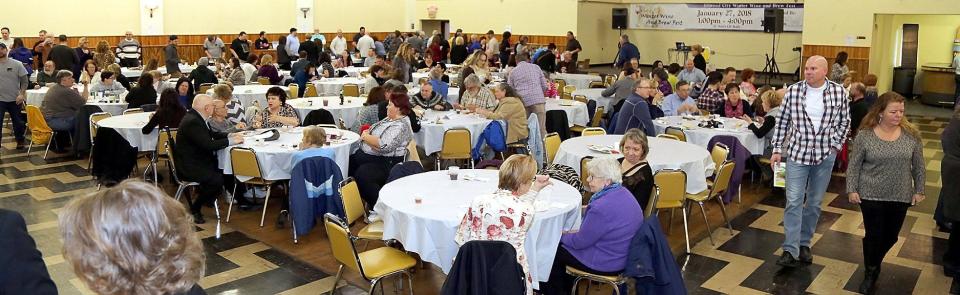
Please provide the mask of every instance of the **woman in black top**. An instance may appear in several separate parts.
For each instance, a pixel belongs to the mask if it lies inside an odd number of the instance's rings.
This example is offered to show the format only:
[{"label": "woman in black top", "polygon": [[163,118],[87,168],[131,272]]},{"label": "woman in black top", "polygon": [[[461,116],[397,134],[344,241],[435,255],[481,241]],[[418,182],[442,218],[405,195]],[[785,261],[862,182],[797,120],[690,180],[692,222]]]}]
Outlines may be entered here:
[{"label": "woman in black top", "polygon": [[694,56],[694,64],[695,68],[699,69],[705,73],[707,73],[706,67],[707,63],[703,55],[704,48],[701,45],[698,44],[691,46],[691,52]]},{"label": "woman in black top", "polygon": [[501,41],[499,51],[500,67],[503,68],[507,67],[510,57],[514,50],[510,43],[510,39],[512,35],[510,31],[505,31],[502,36],[503,40]]},{"label": "woman in black top", "polygon": [[176,90],[171,88],[167,88],[161,94],[158,108],[145,126],[141,130],[143,134],[149,134],[156,128],[164,129],[167,128],[178,128],[182,119],[186,113],[186,109],[180,105],[178,98],[179,96]]},{"label": "woman in black top", "polygon": [[632,193],[641,207],[646,208],[654,186],[654,181],[651,166],[646,162],[646,157],[649,151],[646,135],[639,129],[633,128],[626,131],[620,142],[620,150],[624,157],[618,160],[621,165],[621,171],[623,175],[622,185]]},{"label": "woman in black top", "polygon": [[454,38],[454,43],[451,49],[450,54],[450,64],[462,64],[466,59],[469,53],[468,52],[467,47],[464,41],[463,37],[458,36]]},{"label": "woman in black top", "polygon": [[132,88],[125,98],[125,101],[128,102],[128,108],[139,108],[143,105],[150,104],[155,104],[157,100],[157,93],[153,86],[154,80],[152,75],[147,74],[139,76],[138,85]]},{"label": "woman in black top", "polygon": [[[744,115],[741,119],[748,123],[748,129],[752,131],[756,137],[763,139],[766,143],[763,155],[764,158],[769,158],[772,154],[773,147],[770,143],[773,136],[773,130],[781,114],[781,110],[780,106],[783,98],[777,91],[770,90],[763,93],[756,103],[759,103],[767,115],[755,122],[761,125],[754,124],[754,120],[749,116]],[[759,165],[763,176],[763,180],[771,179],[773,175],[772,168],[768,165]]]},{"label": "woman in black top", "polygon": [[290,70],[291,64],[291,60],[290,56],[286,53],[286,36],[282,36],[278,38],[277,53],[277,63],[280,69],[285,70]]},{"label": "woman in black top", "polygon": [[748,102],[740,97],[740,87],[735,83],[729,83],[724,88],[724,92],[727,96],[713,113],[718,114],[723,117],[732,118],[740,118],[745,116],[752,117],[753,115],[753,109]]}]

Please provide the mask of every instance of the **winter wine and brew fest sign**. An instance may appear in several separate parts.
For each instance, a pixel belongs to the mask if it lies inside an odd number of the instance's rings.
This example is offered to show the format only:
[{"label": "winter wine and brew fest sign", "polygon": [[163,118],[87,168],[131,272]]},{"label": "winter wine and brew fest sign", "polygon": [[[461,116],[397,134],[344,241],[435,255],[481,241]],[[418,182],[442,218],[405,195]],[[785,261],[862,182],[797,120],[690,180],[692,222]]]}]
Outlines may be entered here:
[{"label": "winter wine and brew fest sign", "polygon": [[631,4],[630,9],[628,28],[633,29],[695,30],[746,31],[763,31],[764,10],[768,8],[779,8],[784,10],[784,32],[798,32],[802,31],[803,4],[767,3],[705,3],[683,4],[651,3],[653,4]]}]

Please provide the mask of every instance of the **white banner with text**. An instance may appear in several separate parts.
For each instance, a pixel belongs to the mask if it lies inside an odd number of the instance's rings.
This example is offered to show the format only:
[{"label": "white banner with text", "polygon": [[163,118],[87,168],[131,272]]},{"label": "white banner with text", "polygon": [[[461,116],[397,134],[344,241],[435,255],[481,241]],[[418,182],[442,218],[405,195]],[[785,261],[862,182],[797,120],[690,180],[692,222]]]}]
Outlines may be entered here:
[{"label": "white banner with text", "polygon": [[631,4],[628,28],[633,29],[697,30],[750,31],[763,31],[764,9],[769,8],[779,8],[784,10],[784,32],[801,32],[803,20],[803,4],[763,3],[742,4],[732,3],[661,4],[657,3],[650,4]]}]

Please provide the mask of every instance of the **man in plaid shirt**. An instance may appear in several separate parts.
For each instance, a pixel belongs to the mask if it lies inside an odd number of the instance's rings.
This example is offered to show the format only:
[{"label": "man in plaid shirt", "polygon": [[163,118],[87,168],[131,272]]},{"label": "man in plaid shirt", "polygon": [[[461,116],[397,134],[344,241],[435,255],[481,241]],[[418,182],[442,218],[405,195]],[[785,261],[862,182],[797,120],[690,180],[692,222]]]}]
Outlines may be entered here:
[{"label": "man in plaid shirt", "polygon": [[810,243],[820,215],[822,198],[830,181],[835,158],[847,135],[850,121],[847,97],[848,93],[842,85],[826,79],[828,64],[823,56],[813,56],[808,59],[804,67],[805,80],[787,87],[781,118],[777,122],[775,132],[772,139],[773,151],[771,158],[772,166],[775,172],[782,159],[782,149],[786,146],[786,193],[786,204],[783,221],[785,233],[785,240],[783,244],[783,253],[777,264],[786,267],[795,267],[799,265],[798,261],[807,264],[812,262]]}]

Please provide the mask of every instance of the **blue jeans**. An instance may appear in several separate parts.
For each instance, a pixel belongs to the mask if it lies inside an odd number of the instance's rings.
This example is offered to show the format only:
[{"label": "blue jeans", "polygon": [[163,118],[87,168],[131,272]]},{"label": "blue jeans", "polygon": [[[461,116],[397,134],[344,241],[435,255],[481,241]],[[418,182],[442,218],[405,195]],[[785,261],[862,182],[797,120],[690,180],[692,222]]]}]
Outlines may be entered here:
[{"label": "blue jeans", "polygon": [[47,117],[45,118],[48,125],[53,131],[61,132],[64,131],[71,133],[75,130],[75,116],[70,117]]},{"label": "blue jeans", "polygon": [[[783,223],[785,234],[785,238],[782,249],[790,253],[795,257],[799,257],[799,246],[809,246],[821,212],[821,204],[823,196],[830,181],[837,152],[833,151],[819,165],[803,165],[788,159],[786,163],[786,204]],[[806,196],[806,207],[803,203]]]},{"label": "blue jeans", "polygon": [[9,113],[11,117],[13,129],[13,133],[15,137],[17,142],[21,142],[25,140],[24,138],[25,122],[23,115],[21,113],[21,106],[14,101],[12,102],[0,101],[0,125],[4,120],[5,114]]}]

